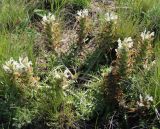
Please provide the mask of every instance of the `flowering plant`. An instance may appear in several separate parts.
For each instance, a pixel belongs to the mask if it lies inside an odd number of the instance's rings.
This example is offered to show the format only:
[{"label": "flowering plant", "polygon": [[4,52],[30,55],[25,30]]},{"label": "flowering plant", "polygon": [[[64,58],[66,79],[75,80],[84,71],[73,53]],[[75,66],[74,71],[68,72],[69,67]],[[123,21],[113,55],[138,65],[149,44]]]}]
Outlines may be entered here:
[{"label": "flowering plant", "polygon": [[118,19],[118,15],[117,15],[113,12],[107,12],[105,15],[105,20],[108,22],[116,21]]},{"label": "flowering plant", "polygon": [[150,31],[147,32],[145,28],[145,31],[141,33],[141,37],[143,41],[148,40],[152,40],[155,34],[154,32],[150,32]]},{"label": "flowering plant", "polygon": [[46,27],[48,25],[50,25],[55,22],[56,18],[54,17],[56,16],[50,13],[47,15],[43,16],[42,20],[42,24]]},{"label": "flowering plant", "polygon": [[47,39],[49,43],[50,46],[51,44],[51,48],[54,50],[57,48],[60,43],[61,39],[61,29],[60,24],[56,19],[55,15],[50,13],[47,15],[43,16],[42,21],[42,25],[43,23],[45,33],[47,37]]},{"label": "flowering plant", "polygon": [[19,75],[24,73],[31,72],[33,71],[32,66],[32,62],[30,61],[28,61],[28,57],[22,58],[21,56],[19,59],[19,62],[14,60],[13,58],[10,58],[10,60],[6,62],[5,63],[3,66],[4,71],[9,74],[19,74]]},{"label": "flowering plant", "polygon": [[[156,61],[153,57],[154,57],[152,42],[154,34],[154,32],[146,32],[146,30],[140,34],[141,39],[137,38],[134,39],[134,40],[130,37],[124,38],[124,40],[118,39],[117,43],[118,45],[117,50],[116,48],[117,56],[117,61],[116,59],[117,65],[116,69],[117,68],[118,75],[119,75],[121,80],[119,84],[119,85],[123,92],[127,91],[125,90],[128,88],[128,89],[132,89],[129,87],[125,88],[127,87],[125,86],[132,86],[134,83],[134,77],[138,75],[139,75],[140,72],[144,73],[147,75],[148,75],[151,68],[155,65]],[[138,101],[134,101],[134,105],[135,103],[140,110],[142,107],[146,109],[147,107],[148,109],[152,106],[153,102],[153,97],[149,95],[146,95],[144,98],[140,93],[139,99]]]},{"label": "flowering plant", "polygon": [[138,107],[145,107],[150,108],[151,104],[153,101],[153,97],[148,95],[147,95],[143,98],[141,94],[140,94],[139,98],[139,102],[138,100],[137,103]]},{"label": "flowering plant", "polygon": [[78,35],[78,46],[81,47],[82,47],[82,45],[85,41],[88,34],[91,33],[92,29],[92,22],[89,16],[89,11],[86,9],[82,10],[79,10],[77,13],[77,18],[76,16],[77,21],[79,24],[77,31]]},{"label": "flowering plant", "polygon": [[88,13],[89,13],[87,9],[83,9],[85,10],[81,10],[77,11],[77,16],[78,14],[77,19],[79,20],[83,18],[84,18],[88,17]]},{"label": "flowering plant", "polygon": [[7,60],[3,66],[3,68],[6,74],[8,74],[13,83],[22,91],[24,91],[22,90],[30,87],[37,88],[38,84],[39,77],[38,79],[38,77],[34,77],[33,72],[32,62],[28,60],[28,57],[23,57],[25,58],[19,57],[19,60],[17,61],[12,58],[8,61]]},{"label": "flowering plant", "polygon": [[121,41],[121,39],[118,39],[118,50],[117,51],[122,49],[123,48],[128,49],[126,50],[133,48],[133,41],[131,37],[127,37],[129,38],[125,38],[124,41]]}]

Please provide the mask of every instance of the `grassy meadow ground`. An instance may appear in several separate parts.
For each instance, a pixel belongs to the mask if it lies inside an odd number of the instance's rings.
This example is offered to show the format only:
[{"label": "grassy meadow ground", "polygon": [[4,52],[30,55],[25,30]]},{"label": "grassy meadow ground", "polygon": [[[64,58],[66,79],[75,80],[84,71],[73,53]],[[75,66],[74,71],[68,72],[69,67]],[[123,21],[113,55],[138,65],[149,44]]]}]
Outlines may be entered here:
[{"label": "grassy meadow ground", "polygon": [[0,129],[160,129],[160,0],[1,0],[0,3]]}]

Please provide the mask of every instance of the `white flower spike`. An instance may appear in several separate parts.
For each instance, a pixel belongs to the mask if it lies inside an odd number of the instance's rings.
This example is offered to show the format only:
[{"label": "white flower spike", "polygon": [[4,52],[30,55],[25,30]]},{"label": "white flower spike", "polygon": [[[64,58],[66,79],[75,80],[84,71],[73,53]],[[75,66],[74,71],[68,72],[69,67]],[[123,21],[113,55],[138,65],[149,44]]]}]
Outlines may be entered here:
[{"label": "white flower spike", "polygon": [[121,41],[120,37],[117,42],[118,42],[118,49],[116,50],[117,52],[123,48],[125,48],[127,50],[132,49],[134,44],[134,43],[131,37],[127,37],[129,38],[125,38],[124,41]]},{"label": "white flower spike", "polygon": [[87,9],[83,9],[85,10],[81,10],[77,11],[77,16],[78,14],[77,18],[79,19],[83,18],[88,17],[89,12],[88,11]]},{"label": "white flower spike", "polygon": [[56,19],[55,17],[56,16],[50,13],[47,15],[43,16],[42,21],[43,26],[44,25],[53,23]]},{"label": "white flower spike", "polygon": [[153,97],[148,95],[145,97],[146,102],[147,101],[153,102]]},{"label": "white flower spike", "polygon": [[3,65],[3,68],[6,73],[11,74],[17,73],[21,74],[25,72],[29,72],[27,71],[32,70],[32,62],[30,61],[28,61],[28,57],[23,58],[19,57],[19,62],[18,62],[14,60],[12,59],[14,58],[12,58]]},{"label": "white flower spike", "polygon": [[155,34],[154,32],[150,32],[150,31],[147,32],[145,28],[145,31],[140,34],[142,35],[140,35],[143,41],[146,40],[152,40]]},{"label": "white flower spike", "polygon": [[129,38],[125,38],[123,42],[125,43],[126,47],[131,48],[133,47],[133,41],[131,37],[127,37]]},{"label": "white flower spike", "polygon": [[118,49],[122,49],[123,45],[122,47],[122,42],[120,38],[119,38],[117,42],[118,42]]},{"label": "white flower spike", "polygon": [[109,12],[105,14],[105,20],[108,22],[110,22],[118,19],[118,16],[113,12]]}]

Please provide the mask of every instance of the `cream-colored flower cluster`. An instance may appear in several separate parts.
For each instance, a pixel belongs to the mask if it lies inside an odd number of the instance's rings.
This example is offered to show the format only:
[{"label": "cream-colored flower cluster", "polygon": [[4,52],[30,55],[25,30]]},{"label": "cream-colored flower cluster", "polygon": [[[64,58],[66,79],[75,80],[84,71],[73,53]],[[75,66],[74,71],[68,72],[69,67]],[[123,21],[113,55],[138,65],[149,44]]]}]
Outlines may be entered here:
[{"label": "cream-colored flower cluster", "polygon": [[88,17],[89,12],[88,11],[87,9],[85,9],[77,11],[77,16],[78,14],[77,18],[78,20],[84,18]]},{"label": "cream-colored flower cluster", "polygon": [[9,61],[5,62],[5,64],[3,66],[4,71],[8,74],[10,78],[13,82],[15,85],[16,83],[16,87],[19,88],[20,91],[24,92],[26,88],[28,88],[32,87],[37,88],[39,85],[38,80],[39,82],[39,78],[38,77],[34,77],[33,69],[32,64],[32,62],[28,60],[28,57],[23,57],[25,58],[19,57],[19,60],[17,61],[12,58]]},{"label": "cream-colored flower cluster", "polygon": [[16,61],[12,58],[3,65],[3,68],[6,73],[11,74],[16,74],[14,73],[18,74],[22,74],[25,73],[29,71],[32,71],[33,67],[32,69],[32,62],[28,60],[28,57],[22,58],[23,57],[19,57],[19,61]]},{"label": "cream-colored flower cluster", "polygon": [[56,18],[54,14],[49,13],[49,14],[44,16],[42,20],[42,23],[44,27],[44,33],[47,37],[46,36],[46,40],[48,40],[48,47],[51,47],[54,51],[59,47],[61,40],[62,37],[61,26],[60,22]]},{"label": "cream-colored flower cluster", "polygon": [[[153,49],[151,42],[154,38],[155,34],[154,32],[146,31],[146,30],[145,28],[144,32],[142,32],[140,36],[141,36],[142,40],[143,47],[146,47],[146,52],[145,50],[146,54],[145,61],[144,60],[143,67],[144,69],[149,70],[156,64],[156,60],[152,60],[151,57],[152,59]],[[145,42],[146,41],[148,42]]]},{"label": "cream-colored flower cluster", "polygon": [[141,94],[140,94],[139,98],[139,102],[138,100],[137,103],[138,107],[145,107],[150,108],[151,104],[153,101],[153,97],[149,95],[147,95],[144,97],[143,98]]},{"label": "cream-colored flower cluster", "polygon": [[128,50],[129,49],[133,48],[133,45],[134,43],[131,37],[129,37],[125,38],[122,42],[121,39],[118,39],[118,50],[115,51],[119,51],[124,48]]},{"label": "cream-colored flower cluster", "polygon": [[117,15],[113,12],[107,12],[105,15],[105,19],[107,22],[116,21],[118,19],[118,15]]},{"label": "cream-colored flower cluster", "polygon": [[155,34],[154,32],[146,31],[146,28],[145,31],[141,33],[141,37],[143,41],[148,40],[152,40]]},{"label": "cream-colored flower cluster", "polygon": [[57,85],[59,86],[63,89],[67,89],[70,84],[74,82],[74,76],[67,67],[66,70],[63,71],[61,68],[56,68],[58,69],[54,69],[54,70],[50,72],[49,77],[52,77],[50,78],[54,79],[55,83],[59,84]]},{"label": "cream-colored flower cluster", "polygon": [[[125,38],[122,42],[121,39],[118,39],[118,50],[119,50],[125,47],[126,48],[130,49],[133,48],[134,43],[132,38],[130,37],[126,37],[128,38]],[[152,40],[155,34],[154,32],[150,32],[150,31],[147,32],[145,28],[145,31],[140,34],[142,35],[140,35],[143,41],[148,40]]]},{"label": "cream-colored flower cluster", "polygon": [[56,18],[54,17],[56,16],[50,13],[47,15],[43,16],[42,21],[42,23],[44,26],[49,25],[55,22]]}]

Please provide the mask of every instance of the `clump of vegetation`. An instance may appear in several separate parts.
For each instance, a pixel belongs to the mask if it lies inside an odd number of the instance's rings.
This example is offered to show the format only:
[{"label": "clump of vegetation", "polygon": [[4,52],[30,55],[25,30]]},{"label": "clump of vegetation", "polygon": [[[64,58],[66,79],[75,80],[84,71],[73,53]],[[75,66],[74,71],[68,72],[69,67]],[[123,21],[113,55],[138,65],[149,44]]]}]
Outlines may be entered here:
[{"label": "clump of vegetation", "polygon": [[11,80],[13,84],[15,84],[17,89],[21,92],[25,93],[27,89],[27,88],[31,88],[35,89],[38,88],[38,78],[36,77],[34,77],[33,73],[32,62],[30,61],[28,61],[28,57],[22,58],[20,56],[19,61],[19,62],[16,61],[12,58],[3,65],[3,68],[6,73]]},{"label": "clump of vegetation", "polygon": [[49,13],[48,16],[44,16],[43,19],[42,23],[44,26],[45,32],[48,38],[48,43],[52,46],[50,47],[54,50],[59,46],[61,39],[61,27],[59,22],[57,21],[56,23],[56,19],[55,16]]},{"label": "clump of vegetation", "polygon": [[160,84],[159,37],[159,1],[145,0],[119,0],[112,2],[108,2],[92,0],[39,0],[35,1],[29,0],[22,1],[12,0],[3,0],[0,3],[0,43],[0,117],[0,128],[5,129],[11,128],[20,129],[45,129],[59,129],[78,128],[83,129],[102,128],[147,128],[158,129],[160,125],[160,99],[159,95],[160,91]]}]

